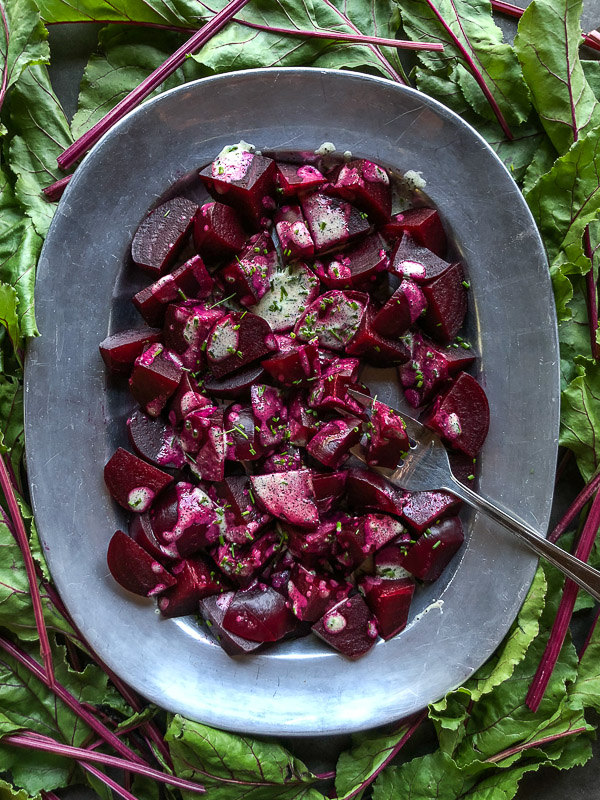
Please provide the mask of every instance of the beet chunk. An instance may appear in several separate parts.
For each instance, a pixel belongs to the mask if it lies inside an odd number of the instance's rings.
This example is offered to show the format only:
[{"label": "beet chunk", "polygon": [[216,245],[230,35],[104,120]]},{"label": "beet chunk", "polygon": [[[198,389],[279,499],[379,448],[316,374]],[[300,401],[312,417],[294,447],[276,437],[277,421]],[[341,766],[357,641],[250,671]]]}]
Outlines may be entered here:
[{"label": "beet chunk", "polygon": [[376,233],[355,244],[341,252],[333,255],[325,261],[316,261],[313,267],[315,271],[324,284],[331,288],[348,288],[352,286],[360,286],[365,283],[376,279],[378,273],[382,271],[387,267],[388,261],[384,239]]},{"label": "beet chunk", "polygon": [[367,465],[372,466],[377,466],[395,469],[402,455],[408,452],[410,445],[404,422],[393,410],[384,404],[374,400],[371,406],[371,419],[368,427],[370,433],[367,450]]},{"label": "beet chunk", "polygon": [[472,364],[475,358],[473,353],[469,347],[448,347],[441,349],[430,340],[415,333],[412,337],[411,356],[408,362],[398,368],[400,382],[404,390],[407,403],[416,408],[423,404],[433,396],[451,376]]},{"label": "beet chunk", "polygon": [[211,500],[201,488],[185,482],[181,482],[171,486],[158,497],[149,512],[149,523],[156,538],[164,550],[173,557],[183,558],[216,541],[219,535],[218,516]]},{"label": "beet chunk", "polygon": [[319,350],[316,344],[295,345],[286,352],[282,352],[262,362],[264,369],[279,383],[285,386],[291,386],[308,385],[309,381],[320,377],[321,371],[319,356]]},{"label": "beet chunk", "polygon": [[376,314],[373,319],[373,329],[383,337],[391,338],[399,336],[407,331],[410,326],[418,319],[426,308],[426,302],[424,294],[417,284],[406,278],[385,304]]},{"label": "beet chunk", "polygon": [[246,234],[234,209],[227,205],[216,202],[206,204],[199,208],[194,218],[193,231],[193,241],[198,252],[205,257],[213,259],[222,259],[229,258],[242,250],[246,241]]},{"label": "beet chunk", "polygon": [[399,516],[401,516],[404,503],[404,493],[395,487],[378,474],[364,469],[352,468],[347,471],[346,492],[350,503],[357,509],[368,508]]},{"label": "beet chunk", "polygon": [[171,476],[130,453],[122,448],[118,448],[104,468],[104,479],[111,496],[125,509],[142,513],[148,509],[158,493],[173,480]]},{"label": "beet chunk", "polygon": [[280,593],[263,584],[258,584],[256,587],[236,593],[229,606],[223,620],[223,627],[231,633],[251,641],[262,642],[273,642],[282,638],[296,628],[296,621],[290,610],[289,605]]},{"label": "beet chunk", "polygon": [[261,511],[256,505],[249,478],[245,475],[239,476],[229,476],[215,486],[219,496],[224,501],[226,529],[224,535],[226,540],[238,544],[245,544],[254,538],[256,533],[271,520],[271,516]]},{"label": "beet chunk", "polygon": [[438,525],[431,526],[408,551],[403,560],[402,566],[418,579],[432,581],[438,578],[462,544],[464,539],[462,524],[457,516],[443,521]]},{"label": "beet chunk", "polygon": [[299,205],[284,205],[276,212],[274,220],[277,233],[285,259],[294,258],[306,258],[314,255],[314,243],[303,216]]},{"label": "beet chunk", "polygon": [[342,584],[326,573],[319,574],[308,570],[298,564],[293,565],[287,587],[288,595],[292,605],[292,611],[299,620],[313,623],[320,619],[326,612],[331,607],[347,597],[352,586],[346,582]]},{"label": "beet chunk", "polygon": [[212,374],[215,378],[220,378],[263,357],[277,348],[277,344],[270,327],[264,319],[248,312],[232,312],[221,318],[213,328],[208,337],[206,350],[208,363]]},{"label": "beet chunk", "polygon": [[122,587],[135,594],[148,597],[161,593],[176,583],[176,579],[142,547],[122,531],[117,531],[113,536],[109,544],[107,555],[107,563],[112,576]]},{"label": "beet chunk", "polygon": [[169,398],[177,389],[183,372],[183,366],[177,354],[164,348],[164,346],[158,343],[152,345],[136,359],[129,382],[130,390],[135,399],[150,416],[157,417],[164,408]]},{"label": "beet chunk", "polygon": [[415,588],[415,581],[410,579],[388,580],[371,576],[365,576],[360,583],[360,588],[370,609],[375,616],[379,633],[383,639],[390,639],[406,627],[410,605]]},{"label": "beet chunk", "polygon": [[338,419],[325,423],[307,444],[307,452],[314,458],[326,466],[337,469],[349,455],[350,448],[359,443],[362,435],[358,420],[347,420]]},{"label": "beet chunk", "polygon": [[438,396],[432,407],[423,417],[422,422],[436,432],[447,444],[471,457],[475,457],[483,445],[489,428],[489,407],[485,391],[473,377],[467,373],[461,372],[444,393]]},{"label": "beet chunk", "polygon": [[186,299],[190,297],[197,299],[203,299],[208,297],[212,290],[214,282],[212,278],[208,273],[200,256],[194,256],[171,273],[163,276],[154,283],[134,295],[133,302],[141,315],[149,325],[162,325],[168,304],[179,299]]},{"label": "beet chunk", "polygon": [[255,384],[261,382],[265,375],[265,371],[261,364],[251,364],[219,378],[215,377],[209,372],[204,381],[204,387],[207,392],[212,395],[219,398],[245,398],[249,395],[251,387]]},{"label": "beet chunk", "polygon": [[216,574],[214,567],[209,561],[199,556],[185,559],[172,567],[172,571],[176,579],[176,585],[163,594],[158,603],[161,614],[166,617],[176,617],[196,613],[201,599],[225,591],[228,587],[221,577]]},{"label": "beet chunk", "polygon": [[211,596],[200,601],[199,608],[200,615],[203,619],[210,633],[228,655],[233,656],[252,652],[261,646],[261,642],[253,642],[230,633],[223,626],[223,621],[234,596],[235,592],[227,592]]},{"label": "beet chunk", "polygon": [[285,522],[304,528],[316,527],[319,522],[318,512],[314,502],[314,492],[310,470],[304,469],[292,471],[251,476],[250,479],[254,493],[258,502],[269,513]]},{"label": "beet chunk", "polygon": [[213,555],[221,571],[237,584],[242,587],[246,587],[254,581],[257,574],[262,572],[278,553],[281,547],[280,537],[273,530],[267,530],[258,538],[243,548],[230,541],[218,547]]},{"label": "beet chunk", "polygon": [[277,179],[278,189],[284,197],[291,197],[297,194],[301,191],[306,191],[315,189],[325,183],[325,178],[322,174],[316,167],[309,165],[300,165],[277,162]]},{"label": "beet chunk", "polygon": [[418,244],[409,234],[405,233],[394,249],[390,262],[389,270],[401,278],[411,279],[420,284],[433,279],[444,273],[451,265],[426,248]]},{"label": "beet chunk", "polygon": [[150,274],[158,277],[164,273],[176,257],[182,246],[192,226],[192,222],[198,207],[196,203],[182,197],[177,197],[161,205],[149,213],[137,230],[132,241],[131,250],[133,261],[141,268]]},{"label": "beet chunk", "polygon": [[362,215],[356,208],[349,203],[336,197],[330,196],[317,192],[304,195],[301,199],[302,208],[307,225],[315,245],[315,252],[320,253],[334,249],[350,242],[368,232],[370,228],[366,215]]},{"label": "beet chunk", "polygon": [[238,256],[221,270],[220,275],[225,284],[236,293],[241,305],[246,306],[255,305],[265,294],[269,290],[271,277],[277,265],[277,254],[271,237],[261,232],[250,238],[247,245]]},{"label": "beet chunk", "polygon": [[253,461],[259,459],[265,453],[259,437],[260,429],[257,432],[252,408],[235,402],[226,409],[224,422],[227,432],[226,444],[227,448],[226,455],[227,459],[233,461]]},{"label": "beet chunk", "polygon": [[437,278],[421,286],[427,302],[427,309],[425,315],[419,319],[423,329],[433,338],[444,343],[449,343],[457,334],[463,323],[467,308],[467,295],[464,278],[464,272],[460,263],[455,263]]},{"label": "beet chunk", "polygon": [[316,623],[312,627],[313,632],[331,646],[350,659],[355,659],[364,655],[373,646],[378,635],[376,621],[360,594],[351,598],[343,600],[333,607]]},{"label": "beet chunk", "polygon": [[154,534],[150,520],[149,511],[142,514],[134,514],[130,516],[128,528],[128,535],[157,561],[165,566],[177,558],[170,550],[162,545]]},{"label": "beet chunk", "polygon": [[138,408],[129,418],[127,422],[130,441],[136,451],[142,458],[159,467],[163,466],[177,468],[182,468],[185,462],[180,443],[172,426],[158,418],[150,417]]},{"label": "beet chunk", "polygon": [[333,290],[322,295],[312,302],[297,321],[294,330],[295,335],[302,341],[309,341],[316,337],[321,346],[336,351],[342,351],[358,330],[368,305],[369,299],[367,295],[356,291],[346,291]]},{"label": "beet chunk", "polygon": [[184,367],[196,373],[206,366],[206,338],[218,320],[226,314],[221,307],[212,308],[192,300],[175,304],[171,304],[167,307],[164,326],[164,340],[167,347],[179,354]]},{"label": "beet chunk", "polygon": [[391,186],[389,176],[383,168],[373,162],[363,159],[357,159],[344,164],[341,168],[331,190],[351,202],[368,215],[375,223],[384,223],[389,220],[391,211]]},{"label": "beet chunk", "polygon": [[145,328],[127,330],[114,334],[106,338],[99,346],[100,353],[106,365],[113,374],[122,375],[129,375],[137,358],[141,355],[147,345],[160,342],[163,333],[158,329],[143,327]]},{"label": "beet chunk", "polygon": [[335,472],[319,474],[313,474],[312,478],[315,495],[315,502],[320,514],[328,513],[337,502],[341,498],[345,488],[346,478],[346,472]]},{"label": "beet chunk", "polygon": [[377,333],[374,327],[375,312],[369,307],[363,316],[356,332],[346,346],[346,353],[353,355],[361,355],[368,361],[376,365],[386,366],[402,363],[408,360],[410,352],[406,343],[402,338],[386,338]]},{"label": "beet chunk", "polygon": [[454,495],[444,491],[422,491],[411,493],[407,496],[403,508],[403,518],[411,528],[420,534],[438,519],[457,514],[462,505],[462,501]]},{"label": "beet chunk", "polygon": [[392,219],[382,230],[385,235],[400,236],[403,232],[407,232],[421,245],[427,248],[442,258],[446,255],[447,243],[446,235],[438,213],[434,208],[413,208],[396,215]]}]

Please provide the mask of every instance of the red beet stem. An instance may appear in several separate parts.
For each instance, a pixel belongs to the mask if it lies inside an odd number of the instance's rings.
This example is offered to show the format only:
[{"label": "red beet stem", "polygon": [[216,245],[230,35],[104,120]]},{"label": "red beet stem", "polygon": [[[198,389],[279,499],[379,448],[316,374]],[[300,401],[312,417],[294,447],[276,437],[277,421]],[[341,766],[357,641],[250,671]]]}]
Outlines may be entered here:
[{"label": "red beet stem", "polygon": [[188,55],[195,52],[219,31],[250,0],[231,0],[224,9],[218,13],[137,87],[131,92],[89,130],[58,156],[57,163],[62,169],[66,169],[80,158],[89,149],[119,120],[128,112],[134,108],[156,89],[159,85],[182,65]]},{"label": "red beet stem", "polygon": [[[525,9],[521,8],[503,0],[491,0],[491,5],[494,11],[502,13],[519,19],[523,14]],[[596,29],[587,34],[582,34],[585,44],[591,48],[596,50],[600,50],[600,35]]]},{"label": "red beet stem", "polygon": [[110,745],[126,759],[138,764],[148,767],[147,763],[124,743],[112,732],[83,707],[81,703],[62,686],[56,682],[50,687],[46,673],[37,662],[13,643],[6,639],[0,637],[0,647],[26,668],[36,677],[51,689],[56,696],[60,699],[78,716],[108,744]]},{"label": "red beet stem", "polygon": [[589,271],[586,275],[586,284],[587,294],[586,301],[588,313],[588,322],[590,338],[590,344],[592,356],[594,360],[598,360],[600,354],[597,341],[598,323],[597,286],[594,276],[593,253],[590,237],[589,226],[586,226],[584,237],[584,247],[585,255],[590,259],[591,267]]},{"label": "red beet stem", "polygon": [[76,762],[86,771],[101,781],[117,795],[126,800],[138,800],[138,798],[104,773],[102,771],[83,761]]},{"label": "red beet stem", "polygon": [[[552,629],[543,655],[526,698],[526,704],[534,713],[538,709],[547,687],[561,650],[573,612],[579,588],[575,583],[567,578]],[[591,552],[596,536],[600,527],[600,491],[594,498],[574,554],[583,561],[587,561]]]},{"label": "red beet stem", "polygon": [[54,202],[60,199],[72,177],[72,175],[67,175],[50,185],[43,188],[42,191],[46,197],[50,202]]},{"label": "red beet stem", "polygon": [[600,469],[584,487],[577,496],[567,511],[559,521],[547,539],[555,544],[581,512],[600,486]]},{"label": "red beet stem", "polygon": [[87,749],[72,746],[61,743],[49,737],[36,735],[25,732],[6,736],[1,740],[5,744],[10,744],[19,747],[45,751],[69,758],[121,769],[147,777],[153,780],[185,790],[197,793],[204,793],[205,789],[202,785],[161,772],[150,767],[135,764],[128,760]]},{"label": "red beet stem", "polygon": [[486,759],[486,762],[493,763],[499,762],[513,755],[535,747],[543,747],[544,745],[565,737],[579,734],[586,731],[586,726],[581,727],[565,731],[509,748],[497,754]]},{"label": "red beet stem", "polygon": [[600,607],[596,613],[593,621],[584,643],[579,653],[579,661],[581,661],[589,645],[597,625],[598,621],[600,618]]},{"label": "red beet stem", "polygon": [[54,670],[52,660],[50,643],[43,615],[43,609],[35,570],[35,566],[23,520],[10,479],[3,456],[0,454],[0,485],[5,496],[12,523],[12,529],[23,556],[32,602],[37,630],[40,641],[40,653],[44,663],[45,673],[45,680],[52,689],[54,685]]}]

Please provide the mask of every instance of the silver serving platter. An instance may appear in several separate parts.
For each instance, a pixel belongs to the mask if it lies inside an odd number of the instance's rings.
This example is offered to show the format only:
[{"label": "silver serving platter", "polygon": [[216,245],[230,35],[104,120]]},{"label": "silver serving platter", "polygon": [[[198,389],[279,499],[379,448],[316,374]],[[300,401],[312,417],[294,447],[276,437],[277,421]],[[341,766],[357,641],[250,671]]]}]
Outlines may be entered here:
[{"label": "silver serving platter", "polygon": [[[559,381],[556,319],[545,254],[532,217],[511,176],[481,137],[455,114],[421,93],[384,80],[355,73],[310,69],[271,69],[233,73],[188,84],[144,104],[113,128],[85,158],[62,199],[47,238],[38,270],[37,315],[42,337],[30,343],[26,372],[26,437],[30,487],[42,542],[54,579],[66,606],[94,649],[117,674],[155,704],[216,727],[259,734],[298,736],[343,733],[373,727],[415,712],[464,682],[494,651],[514,619],[533,576],[537,560],[487,519],[465,514],[468,542],[439,581],[417,595],[408,627],[391,642],[379,641],[364,659],[352,663],[311,637],[280,644],[261,654],[231,659],[190,619],[162,620],[151,603],[119,589],[108,573],[105,555],[110,536],[125,524],[124,515],[105,491],[101,469],[117,446],[126,443],[125,418],[133,403],[124,388],[108,379],[97,346],[109,333],[140,323],[128,299],[144,280],[127,262],[131,236],[149,208],[177,182],[193,191],[185,176],[212,160],[222,147],[242,138],[265,150],[313,150],[324,141],[397,169],[422,171],[428,197],[437,205],[467,267],[472,288],[468,332],[481,357],[477,368],[491,405],[491,430],[480,459],[479,490],[545,532],[550,514],[559,417]],[[398,400],[388,376],[376,375],[381,400]]]}]

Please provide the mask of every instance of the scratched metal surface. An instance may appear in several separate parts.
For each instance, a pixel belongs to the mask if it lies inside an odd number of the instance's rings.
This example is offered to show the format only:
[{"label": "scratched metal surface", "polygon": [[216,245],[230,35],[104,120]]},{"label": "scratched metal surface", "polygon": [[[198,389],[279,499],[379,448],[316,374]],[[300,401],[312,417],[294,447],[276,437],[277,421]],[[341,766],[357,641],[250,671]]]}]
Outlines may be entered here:
[{"label": "scratched metal surface", "polygon": [[[160,620],[152,604],[120,591],[109,576],[105,561],[107,541],[124,520],[103,487],[102,467],[117,445],[125,442],[126,393],[108,383],[96,347],[106,335],[128,325],[132,279],[126,263],[130,237],[149,207],[176,181],[240,136],[264,149],[311,149],[326,140],[399,169],[421,169],[430,198],[439,206],[472,281],[469,333],[481,355],[480,376],[489,394],[493,424],[481,460],[480,490],[545,531],[550,511],[558,425],[558,369],[554,306],[542,245],[518,188],[485,143],[458,117],[419,93],[375,78],[343,72],[315,70],[272,70],[229,74],[176,89],[147,104],[116,126],[84,161],[63,198],[46,241],[38,273],[37,315],[42,337],[30,345],[26,378],[26,432],[30,485],[40,533],[54,579],[77,624],[106,663],[146,697],[164,707],[221,728],[291,736],[344,733],[376,726],[415,711],[464,681],[494,650],[517,612],[533,574],[536,559],[483,518],[468,517],[469,541],[445,579],[420,593],[409,627],[391,643],[380,642],[364,659],[352,664],[311,638],[283,644],[262,655],[232,660],[190,620]],[[419,613],[440,598],[444,605]]]}]

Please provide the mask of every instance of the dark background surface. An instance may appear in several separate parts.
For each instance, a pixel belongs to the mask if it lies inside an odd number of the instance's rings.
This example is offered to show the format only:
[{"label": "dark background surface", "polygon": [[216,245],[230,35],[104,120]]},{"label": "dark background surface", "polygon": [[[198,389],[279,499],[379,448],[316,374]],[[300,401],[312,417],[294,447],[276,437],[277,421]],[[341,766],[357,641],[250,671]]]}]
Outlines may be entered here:
[{"label": "dark background surface", "polygon": [[[100,26],[93,24],[79,25],[55,25],[50,28],[50,42],[52,62],[50,69],[51,80],[69,118],[76,111],[79,84],[86,64],[95,47]],[[585,766],[561,772],[551,768],[543,768],[522,778],[517,800],[593,800],[600,797],[600,741],[594,744],[594,758]],[[312,739],[290,740],[285,743],[297,756],[308,762],[309,767],[318,773],[334,768],[337,754],[348,745],[349,737],[335,737],[321,739],[317,737]],[[580,484],[575,470],[569,466],[561,482],[561,490],[555,498],[553,517],[558,519],[578,490]],[[401,755],[404,760],[430,751],[434,745],[433,729],[424,725]],[[600,26],[600,0],[585,0],[581,26],[586,32]],[[74,787],[59,794],[70,800],[91,800],[97,796],[88,789]],[[511,41],[516,31],[516,20],[499,15],[497,19],[507,40]],[[592,614],[576,622],[573,631],[575,641],[583,641]],[[584,48],[581,55],[586,58],[596,58],[598,53]],[[528,4],[528,0],[511,0],[515,4],[525,8]],[[597,724],[599,719],[590,717],[590,722]]]}]

